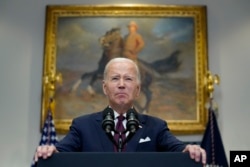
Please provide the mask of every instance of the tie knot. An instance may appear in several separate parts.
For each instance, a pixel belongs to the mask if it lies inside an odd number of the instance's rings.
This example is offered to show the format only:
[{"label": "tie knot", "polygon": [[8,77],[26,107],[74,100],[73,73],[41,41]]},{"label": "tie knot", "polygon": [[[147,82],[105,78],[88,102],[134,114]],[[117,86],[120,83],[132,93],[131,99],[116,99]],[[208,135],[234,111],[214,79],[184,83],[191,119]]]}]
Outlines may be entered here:
[{"label": "tie knot", "polygon": [[124,120],[126,118],[122,115],[120,115],[117,117],[119,122]]}]

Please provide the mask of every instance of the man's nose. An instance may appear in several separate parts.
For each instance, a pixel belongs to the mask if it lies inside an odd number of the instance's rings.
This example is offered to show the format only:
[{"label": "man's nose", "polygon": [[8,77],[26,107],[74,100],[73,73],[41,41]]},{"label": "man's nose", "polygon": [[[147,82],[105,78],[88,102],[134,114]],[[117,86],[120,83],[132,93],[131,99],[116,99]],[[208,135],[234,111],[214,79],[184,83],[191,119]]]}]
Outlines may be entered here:
[{"label": "man's nose", "polygon": [[124,88],[125,86],[124,80],[122,79],[120,79],[119,82],[119,88]]}]

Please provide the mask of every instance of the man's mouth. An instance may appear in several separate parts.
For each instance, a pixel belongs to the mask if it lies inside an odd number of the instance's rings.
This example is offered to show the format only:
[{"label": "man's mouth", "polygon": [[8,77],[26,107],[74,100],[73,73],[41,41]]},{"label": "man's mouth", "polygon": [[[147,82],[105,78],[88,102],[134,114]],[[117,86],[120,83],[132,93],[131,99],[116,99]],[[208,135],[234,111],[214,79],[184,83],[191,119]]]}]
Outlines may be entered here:
[{"label": "man's mouth", "polygon": [[118,96],[126,96],[127,94],[122,92],[120,93],[115,94]]}]

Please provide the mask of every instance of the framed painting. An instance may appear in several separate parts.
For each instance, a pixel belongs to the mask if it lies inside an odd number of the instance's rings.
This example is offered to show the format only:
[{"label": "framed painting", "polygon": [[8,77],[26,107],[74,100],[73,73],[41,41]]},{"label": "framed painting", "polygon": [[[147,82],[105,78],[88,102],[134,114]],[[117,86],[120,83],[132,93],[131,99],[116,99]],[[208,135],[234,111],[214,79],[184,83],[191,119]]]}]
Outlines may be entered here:
[{"label": "framed painting", "polygon": [[[167,121],[169,127],[174,134],[182,134],[201,133],[204,131],[207,119],[207,110],[205,106],[207,99],[207,92],[205,81],[207,70],[207,51],[206,6],[174,6],[160,5],[156,6],[148,5],[92,6],[55,6],[47,6],[46,13],[46,25],[44,67],[44,77],[42,101],[42,117],[41,122],[44,122],[50,99],[53,98],[56,106],[52,109],[57,133],[66,133],[71,123],[72,119],[78,116],[101,111],[108,105],[107,100],[102,91],[102,75],[105,64],[105,59],[116,57],[125,57],[126,37],[132,24],[135,25],[138,34],[140,34],[143,45],[135,58],[139,66],[142,73],[146,73],[148,78],[142,80],[142,91],[140,97],[136,100],[135,105],[138,112],[147,114],[161,118]],[[55,83],[59,73],[62,77],[63,82],[61,84]]]}]

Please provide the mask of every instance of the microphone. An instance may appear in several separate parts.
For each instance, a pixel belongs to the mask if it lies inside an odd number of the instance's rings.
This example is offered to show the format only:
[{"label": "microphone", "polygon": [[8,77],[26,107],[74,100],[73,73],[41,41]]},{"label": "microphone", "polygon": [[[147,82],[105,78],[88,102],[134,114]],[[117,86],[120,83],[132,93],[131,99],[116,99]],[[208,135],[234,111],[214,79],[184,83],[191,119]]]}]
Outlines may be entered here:
[{"label": "microphone", "polygon": [[135,109],[132,108],[128,110],[127,113],[126,117],[127,121],[127,122],[126,126],[128,131],[133,134],[136,132],[139,127],[139,124],[137,112],[136,113]]},{"label": "microphone", "polygon": [[114,125],[115,127],[114,118],[114,111],[109,107],[107,107],[103,112],[103,116],[102,127],[105,132],[109,134],[110,133],[112,132],[110,131],[114,131]]}]

